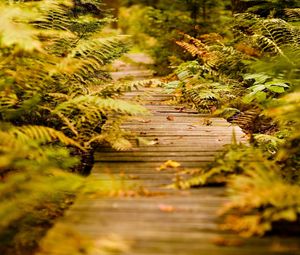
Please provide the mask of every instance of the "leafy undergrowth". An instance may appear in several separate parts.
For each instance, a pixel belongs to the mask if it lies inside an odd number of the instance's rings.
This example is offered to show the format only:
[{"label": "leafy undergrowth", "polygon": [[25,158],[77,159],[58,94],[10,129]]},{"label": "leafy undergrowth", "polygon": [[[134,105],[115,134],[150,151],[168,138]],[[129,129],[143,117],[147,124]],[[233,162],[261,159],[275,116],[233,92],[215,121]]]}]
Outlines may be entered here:
[{"label": "leafy undergrowth", "polygon": [[[300,228],[299,229],[300,202],[299,195],[300,189],[300,185],[286,182],[281,176],[279,167],[271,162],[267,161],[259,162],[250,162],[245,173],[234,178],[229,184],[231,191],[235,194],[230,202],[222,209],[221,214],[225,216],[225,221],[221,228],[236,231],[246,237],[254,235],[261,236],[268,232],[272,231],[273,226],[279,223],[283,225],[288,224],[286,222],[293,222],[294,230],[289,234],[299,234]],[[284,230],[289,231],[289,227]]]},{"label": "leafy undergrowth", "polygon": [[224,117],[229,121],[240,126],[247,134],[249,138],[249,144],[241,144],[235,143],[227,147],[216,159],[213,163],[201,169],[180,169],[176,171],[174,187],[185,188],[208,185],[226,184],[233,200],[223,208],[221,213],[225,220],[222,228],[234,230],[244,236],[263,235],[279,229],[277,226],[286,222],[295,222],[294,229],[287,229],[286,234],[291,233],[296,229],[300,229],[299,193],[300,183],[300,170],[299,123],[300,119],[299,74],[300,67],[299,28],[295,22],[298,16],[278,18],[268,17],[267,19],[251,13],[242,13],[235,16],[232,27],[234,39],[223,38],[220,34],[199,35],[195,37],[184,34],[184,40],[177,41],[178,45],[193,56],[194,60],[181,64],[169,78],[165,88],[176,95],[179,101],[191,105],[200,112],[213,114]]}]

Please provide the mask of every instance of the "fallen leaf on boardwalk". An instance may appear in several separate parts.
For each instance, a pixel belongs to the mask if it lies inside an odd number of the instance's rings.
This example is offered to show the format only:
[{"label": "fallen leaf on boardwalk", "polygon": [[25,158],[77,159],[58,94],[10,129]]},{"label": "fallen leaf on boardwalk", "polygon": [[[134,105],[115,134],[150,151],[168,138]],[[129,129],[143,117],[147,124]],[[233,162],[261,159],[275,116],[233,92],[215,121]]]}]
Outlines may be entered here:
[{"label": "fallen leaf on boardwalk", "polygon": [[208,126],[210,126],[214,123],[209,119],[204,119],[203,121],[203,125]]},{"label": "fallen leaf on boardwalk", "polygon": [[160,171],[170,168],[177,168],[181,166],[181,164],[175,161],[169,160],[167,161],[158,168],[156,169],[159,171]]},{"label": "fallen leaf on boardwalk", "polygon": [[155,145],[159,143],[158,140],[159,139],[149,140],[147,139],[142,137],[138,137],[137,139],[136,137],[137,145],[140,146],[151,146]]},{"label": "fallen leaf on boardwalk", "polygon": [[246,138],[244,139],[250,140],[251,139],[251,135],[247,134],[244,134],[244,136],[243,134],[241,138]]},{"label": "fallen leaf on boardwalk", "polygon": [[172,121],[174,121],[175,118],[172,116],[167,116],[167,120]]},{"label": "fallen leaf on boardwalk", "polygon": [[140,177],[136,175],[128,175],[129,179],[136,180],[140,179]]},{"label": "fallen leaf on boardwalk", "polygon": [[159,207],[160,211],[165,212],[169,212],[167,213],[174,212],[176,210],[174,206],[165,204],[160,204]]},{"label": "fallen leaf on boardwalk", "polygon": [[149,120],[141,118],[136,117],[132,117],[131,119],[138,122],[145,123],[149,123],[152,121],[150,120]]}]

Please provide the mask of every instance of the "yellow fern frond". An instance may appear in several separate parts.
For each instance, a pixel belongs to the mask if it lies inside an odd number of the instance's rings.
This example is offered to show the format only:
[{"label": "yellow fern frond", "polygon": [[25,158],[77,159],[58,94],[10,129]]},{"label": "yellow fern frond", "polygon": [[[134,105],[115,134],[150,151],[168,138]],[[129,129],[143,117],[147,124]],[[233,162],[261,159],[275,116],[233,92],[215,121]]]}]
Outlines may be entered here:
[{"label": "yellow fern frond", "polygon": [[61,132],[56,130],[55,129],[43,126],[38,126],[26,125],[28,126],[15,127],[11,129],[10,129],[8,133],[12,134],[24,143],[28,142],[28,140],[35,140],[40,143],[43,144],[49,143],[53,142],[58,141],[66,145],[69,145],[74,146],[82,150],[85,150],[79,143],[68,137]]}]

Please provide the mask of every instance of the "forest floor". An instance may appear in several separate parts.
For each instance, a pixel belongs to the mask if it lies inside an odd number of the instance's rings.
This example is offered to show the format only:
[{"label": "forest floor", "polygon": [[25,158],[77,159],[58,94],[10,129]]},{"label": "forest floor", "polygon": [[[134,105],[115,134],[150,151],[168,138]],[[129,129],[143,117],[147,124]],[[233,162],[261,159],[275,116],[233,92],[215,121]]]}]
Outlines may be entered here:
[{"label": "forest floor", "polygon": [[[300,254],[299,239],[290,237],[282,238],[275,236],[245,239],[228,232],[220,231],[217,212],[228,199],[224,187],[209,187],[187,190],[168,189],[164,186],[171,183],[178,168],[195,168],[212,161],[217,153],[221,151],[224,145],[231,143],[234,132],[238,141],[245,140],[243,132],[239,128],[231,125],[223,119],[201,114],[180,105],[171,105],[167,103],[173,96],[164,93],[162,88],[150,86],[127,94],[123,98],[140,101],[152,114],[148,116],[141,116],[128,121],[124,125],[125,129],[137,135],[140,139],[132,139],[133,149],[124,152],[118,152],[108,148],[100,148],[96,154],[96,162],[91,174],[88,178],[90,182],[101,183],[104,188],[114,184],[115,192],[110,192],[106,197],[102,194],[85,194],[80,196],[65,216],[48,234],[43,243],[43,254],[72,255],[80,254],[99,255],[111,254],[134,255],[248,255]],[[115,79],[131,76],[136,80],[152,77],[151,71],[145,69],[144,65],[134,65],[123,62],[117,62],[115,66],[117,71],[113,75]],[[149,64],[149,59],[141,54],[127,55],[135,62]],[[173,160],[167,170],[158,171],[159,166],[169,160]],[[173,169],[177,161],[182,165]]]}]

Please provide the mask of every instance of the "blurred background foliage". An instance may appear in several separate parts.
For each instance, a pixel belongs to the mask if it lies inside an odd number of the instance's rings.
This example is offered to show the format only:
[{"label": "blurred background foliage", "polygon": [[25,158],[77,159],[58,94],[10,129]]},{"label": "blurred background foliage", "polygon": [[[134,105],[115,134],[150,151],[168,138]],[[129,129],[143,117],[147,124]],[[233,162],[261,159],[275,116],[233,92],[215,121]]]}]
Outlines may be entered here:
[{"label": "blurred background foliage", "polygon": [[228,20],[227,15],[230,11],[226,1],[171,1],[166,0],[156,1],[119,1],[123,7],[120,9],[119,18],[119,28],[126,33],[131,34],[137,47],[146,50],[156,61],[154,69],[159,75],[170,73],[170,66],[175,64],[182,59],[189,59],[190,57],[182,52],[174,41],[182,38],[181,31],[192,35],[196,35],[202,33],[207,33],[216,30],[222,32],[222,24]]}]

